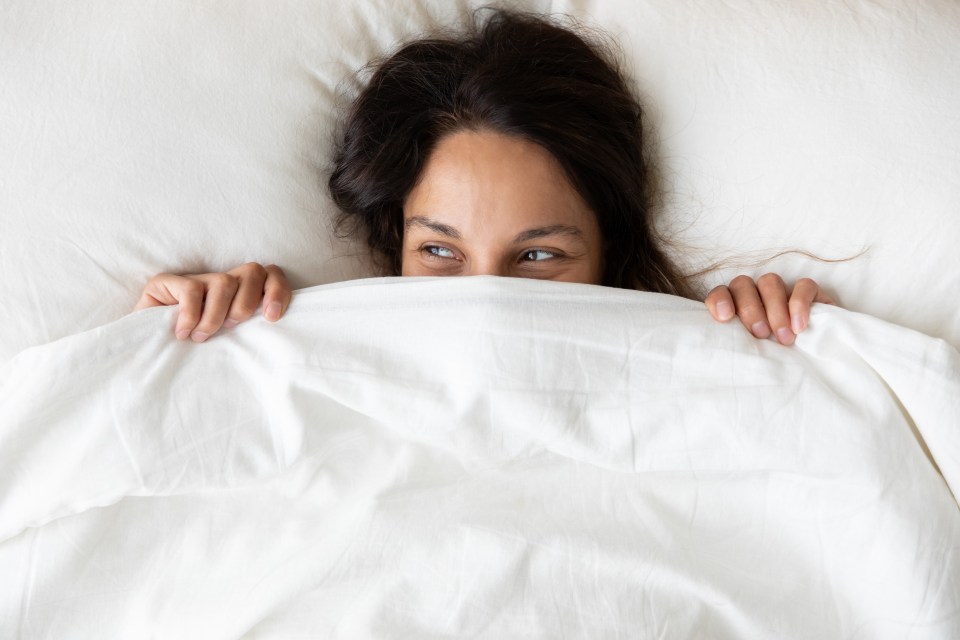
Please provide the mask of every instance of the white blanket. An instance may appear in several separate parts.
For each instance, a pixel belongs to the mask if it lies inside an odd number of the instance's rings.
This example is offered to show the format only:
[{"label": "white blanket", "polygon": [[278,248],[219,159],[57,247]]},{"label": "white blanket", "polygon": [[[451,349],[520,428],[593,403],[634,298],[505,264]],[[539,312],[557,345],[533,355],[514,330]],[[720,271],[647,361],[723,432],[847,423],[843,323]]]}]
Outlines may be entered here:
[{"label": "white blanket", "polygon": [[300,291],[280,324],[254,319],[201,345],[175,342],[171,329],[176,309],[155,309],[19,354],[0,373],[0,638],[442,637],[522,638],[960,638],[960,354],[946,343],[866,316],[820,305],[793,349],[753,339],[739,324],[715,324],[701,304],[665,296],[524,279],[366,280]]}]

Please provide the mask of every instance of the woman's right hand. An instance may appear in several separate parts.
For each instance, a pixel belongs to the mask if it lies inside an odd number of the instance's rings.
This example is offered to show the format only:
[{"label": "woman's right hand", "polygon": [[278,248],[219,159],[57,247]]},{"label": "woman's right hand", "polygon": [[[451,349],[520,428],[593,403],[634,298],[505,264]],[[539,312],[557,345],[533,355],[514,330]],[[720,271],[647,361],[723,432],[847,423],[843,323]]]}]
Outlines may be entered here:
[{"label": "woman's right hand", "polygon": [[290,304],[292,293],[283,271],[275,265],[263,266],[257,263],[247,263],[224,273],[211,273],[190,275],[158,274],[148,282],[134,310],[180,304],[175,330],[176,337],[181,340],[189,338],[198,343],[207,339],[222,327],[230,328],[251,317],[262,301],[264,318],[273,323],[281,318]]}]

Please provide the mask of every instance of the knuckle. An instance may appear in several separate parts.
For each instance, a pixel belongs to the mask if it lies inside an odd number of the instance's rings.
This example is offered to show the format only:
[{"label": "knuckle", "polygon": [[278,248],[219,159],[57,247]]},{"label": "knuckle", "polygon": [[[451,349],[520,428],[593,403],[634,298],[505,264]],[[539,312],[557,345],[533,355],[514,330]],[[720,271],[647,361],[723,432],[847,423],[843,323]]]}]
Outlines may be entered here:
[{"label": "knuckle", "polygon": [[723,295],[728,289],[726,285],[720,285],[715,287],[707,294],[707,298],[715,297]]},{"label": "knuckle", "polygon": [[765,317],[765,309],[763,305],[758,303],[748,303],[744,305],[738,306],[738,315],[743,318],[749,318],[754,319],[762,317]]},{"label": "knuckle", "polygon": [[754,287],[754,281],[750,276],[744,275],[739,275],[732,280],[730,284],[731,288],[735,287],[740,288],[746,286]]},{"label": "knuckle", "polygon": [[225,289],[231,289],[237,287],[237,279],[229,274],[223,273],[216,273],[211,278],[211,282],[214,286]]},{"label": "knuckle", "polygon": [[256,306],[246,303],[241,302],[236,304],[234,310],[230,313],[230,317],[235,320],[240,321],[247,319],[253,315],[256,310]]},{"label": "knuckle", "polygon": [[274,264],[271,264],[265,267],[265,273],[281,280],[281,281],[285,281],[285,274],[282,268]]},{"label": "knuckle", "polygon": [[255,262],[250,262],[241,266],[241,269],[249,276],[258,276],[262,277],[266,275],[267,270],[264,266],[259,263]]},{"label": "knuckle", "polygon": [[783,281],[781,277],[774,273],[765,273],[758,278],[757,283],[759,287],[768,287],[783,286]]}]

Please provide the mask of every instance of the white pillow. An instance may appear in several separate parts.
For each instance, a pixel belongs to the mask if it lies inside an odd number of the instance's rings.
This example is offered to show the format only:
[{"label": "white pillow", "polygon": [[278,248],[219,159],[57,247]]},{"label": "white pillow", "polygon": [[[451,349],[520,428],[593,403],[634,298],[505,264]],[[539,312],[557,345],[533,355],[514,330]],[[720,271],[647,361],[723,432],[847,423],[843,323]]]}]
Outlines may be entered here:
[{"label": "white pillow", "polygon": [[[0,295],[0,357],[113,320],[130,311],[147,279],[156,273],[224,270],[249,260],[282,265],[296,288],[371,274],[362,243],[334,240],[330,227],[335,212],[324,186],[337,110],[355,89],[355,71],[400,41],[440,25],[461,23],[479,3],[296,0],[284,3],[145,0],[136,3],[7,0],[0,7]],[[699,268],[719,255],[765,255],[783,248],[801,248],[826,257],[845,257],[869,246],[869,253],[849,263],[823,264],[788,256],[765,267],[735,269],[710,276],[707,287],[741,270],[756,275],[772,268],[790,279],[811,274],[846,305],[960,343],[960,256],[955,247],[960,236],[960,67],[954,59],[960,37],[960,6],[948,0],[861,5],[757,0],[708,3],[692,0],[513,2],[529,10],[565,12],[611,33],[622,45],[627,66],[645,97],[669,196],[662,218],[682,244],[702,246],[704,253],[679,249],[684,261]]]},{"label": "white pillow", "polygon": [[[810,275],[829,288],[844,305],[960,344],[960,166],[960,67],[957,63],[960,39],[960,5],[953,1],[844,3],[755,0],[705,3],[686,0],[679,2],[591,3],[590,16],[610,29],[624,45],[632,68],[650,97],[653,127],[662,142],[659,155],[671,194],[667,217],[687,243],[711,248],[715,256],[771,253],[770,249],[804,249],[826,258],[843,258],[867,249],[865,256],[842,264],[826,264],[788,256],[769,265],[746,270],[756,276],[771,269],[793,279]],[[736,267],[708,278],[709,286],[733,277]],[[627,4],[636,7],[633,20],[624,20]]]}]

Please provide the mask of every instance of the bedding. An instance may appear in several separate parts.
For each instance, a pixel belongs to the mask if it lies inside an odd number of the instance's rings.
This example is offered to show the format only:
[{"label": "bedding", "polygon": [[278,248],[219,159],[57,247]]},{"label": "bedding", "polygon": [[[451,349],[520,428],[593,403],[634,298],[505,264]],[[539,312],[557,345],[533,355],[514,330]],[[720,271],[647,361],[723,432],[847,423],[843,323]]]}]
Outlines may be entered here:
[{"label": "bedding", "polygon": [[793,348],[751,338],[739,324],[715,324],[700,304],[673,297],[582,285],[482,277],[449,279],[368,279],[298,291],[286,317],[274,326],[257,317],[200,345],[173,339],[174,308],[148,309],[91,330],[21,352],[0,371],[0,636],[30,638],[114,637],[535,638],[694,637],[727,638],[948,638],[960,636],[960,354],[945,342],[865,315],[819,304]]},{"label": "bedding", "polygon": [[[288,0],[278,4],[251,0],[138,0],[135,4],[101,0],[3,0],[0,11],[0,358],[113,321],[132,309],[146,281],[156,273],[222,271],[250,261],[284,266],[294,289],[372,275],[361,245],[333,234],[335,208],[323,188],[339,115],[356,91],[363,66],[402,41],[444,25],[460,25],[488,0]],[[757,276],[770,269],[791,280],[812,276],[845,306],[960,344],[960,214],[960,64],[960,3],[950,0],[807,1],[779,0],[516,0],[493,4],[569,16],[612,36],[648,110],[650,152],[664,189],[659,223],[674,237],[677,257],[694,272],[723,257],[736,259],[732,267],[703,277],[704,289],[741,272]],[[868,253],[848,263],[820,263],[793,254],[763,265],[754,260],[796,247],[829,259]]]},{"label": "bedding", "polygon": [[[375,274],[359,242],[334,234],[335,209],[323,188],[339,116],[357,90],[366,63],[411,37],[467,21],[484,1],[166,0],[110,1],[3,0],[0,8],[0,638],[457,637],[960,638],[960,509],[960,355],[960,177],[960,4],[950,0],[797,3],[789,0],[504,0],[496,5],[559,14],[609,33],[647,108],[649,151],[662,192],[657,215],[677,260],[692,272],[728,257],[733,263],[698,279],[704,290],[739,273],[813,277],[849,310],[815,305],[810,328],[792,349],[750,338],[738,324],[718,325],[693,301],[583,286],[513,281],[353,280]],[[170,334],[175,309],[153,309],[126,316],[151,275],[225,270],[249,261],[280,264],[297,292],[289,317],[274,326],[256,318],[201,345],[176,343]],[[857,259],[840,263],[807,261],[795,253],[760,263],[783,248]]]}]

